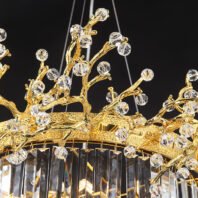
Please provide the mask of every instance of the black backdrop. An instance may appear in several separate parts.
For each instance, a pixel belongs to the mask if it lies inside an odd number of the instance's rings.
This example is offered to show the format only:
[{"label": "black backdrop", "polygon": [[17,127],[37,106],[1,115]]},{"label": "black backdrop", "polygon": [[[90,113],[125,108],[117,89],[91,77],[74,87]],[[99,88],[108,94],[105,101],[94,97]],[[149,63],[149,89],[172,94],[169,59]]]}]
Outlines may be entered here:
[{"label": "black backdrop", "polygon": [[[198,58],[198,3],[191,1],[184,1],[134,0],[115,0],[116,5],[123,34],[128,37],[132,46],[132,53],[128,58],[133,79],[137,80],[142,69],[146,67],[152,68],[155,73],[155,77],[153,81],[147,83],[143,83],[141,87],[149,97],[149,104],[139,109],[148,118],[155,114],[161,106],[162,103],[171,93],[175,98],[179,90],[184,84],[185,73],[191,68],[197,68]],[[20,110],[24,110],[25,104],[24,97],[25,93],[24,84],[27,83],[29,78],[35,78],[39,64],[35,57],[35,51],[40,48],[44,48],[48,50],[49,56],[47,63],[51,67],[59,68],[67,28],[72,4],[72,0],[0,0],[0,27],[7,29],[8,37],[4,43],[12,53],[12,58],[6,58],[3,62],[11,65],[11,69],[7,73],[0,82],[0,94],[7,98],[15,102]],[[118,92],[120,92],[129,86],[126,68],[123,57],[119,56],[115,50],[103,59],[110,62],[112,66],[112,72],[113,81],[109,82],[108,81],[102,82],[94,87],[90,92],[90,100],[93,105],[93,111],[99,111],[106,103],[105,98],[107,87],[113,85]],[[94,37],[94,43],[92,47],[92,55],[100,49],[103,43],[107,40],[110,33],[117,30],[111,2],[111,0],[95,0],[94,9],[101,7],[109,9],[111,17],[106,21],[99,24],[95,27],[98,31],[98,36]],[[83,0],[76,0],[77,4],[71,24],[79,23],[82,10]],[[5,109],[0,107],[0,120],[7,119],[12,115]],[[74,80],[72,93],[79,93],[80,80],[75,77]],[[88,20],[89,0],[87,1],[83,25]],[[82,109],[79,105],[74,105],[69,107],[69,111],[77,111]],[[131,112],[135,113],[134,104],[131,98],[127,100],[130,104],[131,108]]]}]

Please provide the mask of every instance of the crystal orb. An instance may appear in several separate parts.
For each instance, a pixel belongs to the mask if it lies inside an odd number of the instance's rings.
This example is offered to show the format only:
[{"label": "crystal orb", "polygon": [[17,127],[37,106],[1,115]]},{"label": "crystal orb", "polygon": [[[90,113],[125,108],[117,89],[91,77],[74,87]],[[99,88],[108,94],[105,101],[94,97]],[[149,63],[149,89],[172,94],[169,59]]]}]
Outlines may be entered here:
[{"label": "crystal orb", "polygon": [[147,120],[145,117],[141,116],[138,117],[133,120],[133,121],[136,127],[137,126],[144,126],[146,124]]},{"label": "crystal orb", "polygon": [[102,76],[108,75],[111,69],[110,63],[106,62],[107,61],[103,61],[101,62],[97,65],[97,69],[98,73]]},{"label": "crystal orb", "polygon": [[118,32],[112,32],[109,37],[109,42],[110,44],[118,47],[121,43],[123,39],[123,38],[122,34]]},{"label": "crystal orb", "polygon": [[48,94],[45,94],[43,97],[42,102],[43,107],[44,106],[49,104],[53,102],[55,99],[52,95]]},{"label": "crystal orb", "polygon": [[45,89],[45,85],[42,81],[38,80],[37,80],[33,82],[32,87],[32,93],[33,91],[34,95],[38,96],[36,95],[39,95],[43,93]]},{"label": "crystal orb", "polygon": [[124,156],[128,158],[135,158],[137,156],[136,153],[136,149],[132,146],[126,146],[124,149]]},{"label": "crystal orb", "polygon": [[188,123],[186,123],[182,125],[179,130],[179,133],[183,136],[187,138],[191,137],[195,132],[195,129],[193,125]]},{"label": "crystal orb", "polygon": [[118,47],[117,49],[118,53],[122,56],[128,56],[131,52],[131,45],[128,43],[121,43]]},{"label": "crystal orb", "polygon": [[59,77],[59,73],[57,69],[53,68],[48,70],[46,75],[48,79],[52,81],[56,81]]},{"label": "crystal orb", "polygon": [[185,164],[186,168],[188,168],[190,170],[196,170],[198,167],[198,161],[194,158],[190,158],[186,160]]},{"label": "crystal orb", "polygon": [[183,149],[183,148],[187,147],[188,143],[188,139],[187,141],[186,137],[182,136],[181,136],[177,137],[177,138],[175,142],[176,147],[179,149]]},{"label": "crystal orb", "polygon": [[0,42],[0,57],[3,57],[5,55],[6,51],[6,47],[2,44]]},{"label": "crystal orb", "polygon": [[7,36],[7,32],[2,28],[0,28],[0,42],[2,42],[6,40]]},{"label": "crystal orb", "polygon": [[116,92],[110,93],[112,92],[108,92],[106,96],[106,98],[107,102],[111,103],[113,100],[114,99],[118,96],[118,93]]},{"label": "crystal orb", "polygon": [[174,105],[171,101],[167,100],[163,103],[162,107],[163,106],[164,109],[165,107],[167,112],[171,112],[175,109],[174,106]]},{"label": "crystal orb", "polygon": [[64,147],[56,147],[54,151],[54,155],[55,155],[57,159],[61,159],[65,160],[67,158],[68,154],[68,152],[66,148]]},{"label": "crystal orb", "polygon": [[125,102],[120,102],[115,106],[115,110],[118,114],[123,115],[127,114],[129,110],[129,105]]},{"label": "crystal orb", "polygon": [[14,165],[18,165],[20,164],[27,159],[28,153],[26,150],[22,149],[20,149],[20,150],[7,156],[6,158],[8,162]]},{"label": "crystal orb", "polygon": [[177,178],[181,180],[187,179],[189,177],[190,173],[188,169],[186,168],[179,168],[176,173]]},{"label": "crystal orb", "polygon": [[72,38],[75,38],[76,36],[80,37],[83,33],[83,29],[81,25],[77,24],[73,25],[72,25],[70,29],[70,31]]},{"label": "crystal orb", "polygon": [[198,79],[198,71],[194,69],[192,69],[188,71],[187,75],[187,79],[190,81],[197,81]]},{"label": "crystal orb", "polygon": [[144,81],[150,81],[154,78],[154,74],[153,70],[149,69],[145,69],[141,72],[141,76]]},{"label": "crystal orb", "polygon": [[125,128],[119,128],[115,133],[116,138],[120,141],[123,142],[127,140],[128,136],[128,130]]},{"label": "crystal orb", "polygon": [[51,120],[51,118],[49,114],[45,112],[39,112],[36,116],[36,124],[41,127],[45,127],[50,124]]},{"label": "crystal orb", "polygon": [[198,97],[198,92],[192,89],[187,91],[184,93],[184,98],[189,99],[194,99]]},{"label": "crystal orb", "polygon": [[163,146],[169,146],[173,143],[174,139],[174,138],[171,134],[167,133],[163,133],[160,138],[160,144]]},{"label": "crystal orb", "polygon": [[83,48],[89,48],[92,44],[92,37],[89,35],[84,35],[80,36],[80,46]]},{"label": "crystal orb", "polygon": [[146,105],[148,102],[148,96],[146,94],[142,93],[136,96],[135,97],[135,101],[137,105],[142,106]]},{"label": "crystal orb", "polygon": [[79,62],[81,63],[76,63],[73,68],[73,71],[74,75],[79,76],[85,76],[89,71],[89,65],[88,64],[84,62]]},{"label": "crystal orb", "polygon": [[70,77],[68,76],[63,75],[59,77],[57,83],[57,84],[60,89],[65,91],[66,90],[70,90],[71,88],[72,81]]},{"label": "crystal orb", "polygon": [[186,102],[183,106],[184,113],[189,114],[187,115],[192,115],[196,113],[197,111],[198,113],[198,102],[194,101],[190,101]]},{"label": "crystal orb", "polygon": [[153,154],[150,158],[150,163],[152,167],[159,168],[162,164],[163,166],[163,159],[162,155],[155,153],[157,154]]},{"label": "crystal orb", "polygon": [[39,49],[38,51],[37,49],[36,55],[36,59],[42,62],[46,61],[48,58],[48,52],[44,49]]},{"label": "crystal orb", "polygon": [[32,105],[30,108],[30,112],[32,116],[36,116],[40,111],[39,110],[40,107],[37,103],[36,105]]},{"label": "crystal orb", "polygon": [[99,21],[103,21],[107,20],[107,19],[109,16],[109,10],[108,10],[104,8],[98,8],[95,12],[95,17],[97,17]]}]

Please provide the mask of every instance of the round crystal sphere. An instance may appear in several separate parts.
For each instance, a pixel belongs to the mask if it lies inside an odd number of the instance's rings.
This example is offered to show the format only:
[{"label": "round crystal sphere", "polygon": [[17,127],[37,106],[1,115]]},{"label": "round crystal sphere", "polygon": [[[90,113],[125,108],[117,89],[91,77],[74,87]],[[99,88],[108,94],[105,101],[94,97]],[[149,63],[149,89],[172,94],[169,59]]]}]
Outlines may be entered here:
[{"label": "round crystal sphere", "polygon": [[161,186],[158,184],[152,184],[151,186],[150,184],[149,192],[151,193],[151,197],[155,198],[154,197],[156,198],[160,196],[161,194]]},{"label": "round crystal sphere", "polygon": [[184,93],[184,98],[189,99],[194,99],[198,97],[198,92],[192,89],[187,91]]},{"label": "round crystal sphere", "polygon": [[80,46],[83,48],[89,48],[92,44],[92,37],[89,35],[84,35],[80,36]]},{"label": "round crystal sphere", "polygon": [[98,8],[95,13],[95,17],[97,17],[99,21],[105,21],[109,16],[109,10],[108,10],[104,8]]},{"label": "round crystal sphere", "polygon": [[65,160],[67,158],[68,154],[68,152],[66,148],[64,147],[56,147],[54,151],[54,155],[55,155],[57,159],[61,159]]},{"label": "round crystal sphere", "polygon": [[111,69],[110,63],[106,62],[107,61],[103,61],[99,63],[97,67],[97,69],[98,73],[102,76],[108,75]]},{"label": "round crystal sphere", "polygon": [[167,109],[165,110],[168,112],[170,112],[174,110],[174,105],[171,101],[167,100],[163,103],[164,104],[162,106]]},{"label": "round crystal sphere", "polygon": [[0,28],[0,42],[2,42],[6,40],[7,36],[7,35],[6,31],[2,28]]},{"label": "round crystal sphere", "polygon": [[89,69],[89,65],[88,64],[84,62],[80,62],[80,63],[75,64],[73,68],[73,73],[77,76],[84,76],[88,73]]},{"label": "round crystal sphere", "polygon": [[183,149],[183,148],[187,147],[188,143],[188,139],[187,141],[186,137],[182,136],[181,136],[177,137],[177,138],[175,142],[176,147],[179,149]]},{"label": "round crystal sphere", "polygon": [[70,90],[71,88],[72,81],[70,77],[68,76],[63,75],[59,77],[57,83],[57,84],[60,89],[65,91],[66,90]]},{"label": "round crystal sphere", "polygon": [[8,162],[14,165],[18,165],[20,164],[27,159],[28,153],[26,150],[22,149],[20,149],[20,150],[7,156],[6,158]]},{"label": "round crystal sphere", "polygon": [[174,139],[174,138],[171,134],[165,133],[161,135],[160,140],[160,144],[163,146],[169,146],[173,143]]},{"label": "round crystal sphere", "polygon": [[45,127],[50,124],[51,120],[50,115],[48,113],[44,112],[39,112],[36,117],[36,124],[41,127]]},{"label": "round crystal sphere", "polygon": [[146,124],[147,120],[145,117],[141,116],[138,117],[133,120],[135,125],[136,126],[144,126]]},{"label": "round crystal sphere", "polygon": [[198,168],[198,161],[197,160],[193,158],[191,158],[187,159],[187,161],[185,163],[186,168],[188,168],[190,170],[194,170]]},{"label": "round crystal sphere", "polygon": [[135,158],[137,156],[136,153],[136,149],[132,146],[126,146],[124,149],[124,156],[128,158]]},{"label": "round crystal sphere", "polygon": [[127,114],[129,110],[129,105],[125,102],[120,102],[115,106],[115,110],[118,114],[123,115]]},{"label": "round crystal sphere", "polygon": [[33,83],[32,88],[32,90],[35,95],[38,95],[43,93],[45,89],[45,85],[42,81],[38,80],[37,80]]},{"label": "round crystal sphere", "polygon": [[45,94],[43,97],[42,102],[43,107],[44,106],[49,104],[53,102],[55,99],[52,95],[48,94]]},{"label": "round crystal sphere", "polygon": [[75,38],[76,36],[80,37],[78,36],[82,35],[83,31],[83,29],[81,25],[77,24],[73,25],[72,25],[70,29],[70,31],[72,38]]},{"label": "round crystal sphere", "polygon": [[36,56],[37,60],[41,61],[42,62],[46,61],[48,58],[48,52],[44,49],[39,49],[38,51],[37,49]]},{"label": "round crystal sphere", "polygon": [[194,69],[192,69],[188,71],[187,75],[187,79],[190,81],[197,81],[198,79],[198,71]]},{"label": "round crystal sphere", "polygon": [[182,125],[179,130],[179,133],[183,136],[187,138],[191,137],[195,132],[195,129],[193,125],[188,123],[186,123]]},{"label": "round crystal sphere", "polygon": [[48,70],[46,75],[48,79],[52,81],[56,81],[59,77],[59,73],[57,69],[53,68]]},{"label": "round crystal sphere", "polygon": [[139,95],[135,97],[135,101],[137,105],[142,106],[146,105],[148,102],[148,96],[146,94],[142,93],[143,94],[139,94]]},{"label": "round crystal sphere", "polygon": [[108,101],[110,104],[113,100],[114,99],[119,95],[115,92],[111,93],[112,92],[108,92],[106,96],[107,103]]},{"label": "round crystal sphere", "polygon": [[128,43],[121,43],[117,48],[118,53],[122,56],[128,56],[131,52],[131,45]]},{"label": "round crystal sphere", "polygon": [[186,102],[183,106],[184,113],[189,114],[187,115],[192,115],[196,113],[197,111],[198,113],[198,102],[194,101],[190,101]]},{"label": "round crystal sphere", "polygon": [[120,141],[123,142],[127,140],[128,136],[128,130],[125,128],[119,128],[115,133],[116,138]]},{"label": "round crystal sphere", "polygon": [[176,175],[178,179],[183,180],[188,178],[190,174],[189,170],[186,168],[181,168],[177,170]]},{"label": "round crystal sphere", "polygon": [[145,69],[141,72],[141,76],[144,81],[150,81],[154,78],[154,74],[153,70],[149,69]]},{"label": "round crystal sphere", "polygon": [[150,158],[150,163],[152,167],[159,168],[162,164],[163,166],[163,159],[162,155],[158,154],[153,154]]},{"label": "round crystal sphere", "polygon": [[2,44],[0,42],[0,57],[3,57],[5,55],[6,51],[6,47]]},{"label": "round crystal sphere", "polygon": [[121,43],[123,39],[123,38],[122,34],[118,32],[112,32],[109,37],[109,42],[110,44],[118,47]]},{"label": "round crystal sphere", "polygon": [[37,104],[38,105],[34,105],[30,107],[30,112],[32,116],[36,116],[40,111],[39,110],[39,105]]}]

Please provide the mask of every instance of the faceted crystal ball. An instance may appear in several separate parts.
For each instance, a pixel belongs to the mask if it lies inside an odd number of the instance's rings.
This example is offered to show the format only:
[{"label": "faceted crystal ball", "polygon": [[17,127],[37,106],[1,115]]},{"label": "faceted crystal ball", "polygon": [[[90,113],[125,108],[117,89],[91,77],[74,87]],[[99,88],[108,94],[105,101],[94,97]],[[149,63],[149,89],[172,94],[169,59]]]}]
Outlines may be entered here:
[{"label": "faceted crystal ball", "polygon": [[160,140],[160,144],[163,146],[169,146],[173,143],[174,139],[174,138],[171,134],[165,133],[161,135]]},{"label": "faceted crystal ball", "polygon": [[153,154],[150,158],[150,163],[152,167],[159,168],[162,164],[163,166],[163,159],[162,155],[158,154]]},{"label": "faceted crystal ball", "polygon": [[48,58],[48,52],[44,49],[39,49],[38,51],[37,49],[36,56],[37,60],[41,61],[42,62],[46,61]]},{"label": "faceted crystal ball", "polygon": [[98,21],[103,21],[107,20],[107,19],[109,16],[109,10],[108,10],[104,8],[98,8],[95,13],[95,17],[96,17],[100,20]]},{"label": "faceted crystal ball", "polygon": [[44,112],[39,112],[36,116],[36,124],[40,127],[45,127],[50,124],[51,120],[50,115],[48,113]]},{"label": "faceted crystal ball", "polygon": [[179,131],[181,135],[187,138],[191,137],[195,132],[195,129],[193,125],[188,123],[183,124],[180,128]]},{"label": "faceted crystal ball", "polygon": [[190,170],[196,170],[198,167],[198,161],[197,160],[193,158],[189,158],[189,160],[188,158],[185,164],[186,168],[188,168]]},{"label": "faceted crystal ball", "polygon": [[141,76],[144,81],[151,81],[154,77],[154,72],[150,69],[145,69],[141,72]]},{"label": "faceted crystal ball", "polygon": [[59,159],[65,160],[67,158],[68,154],[68,152],[66,148],[64,147],[56,147],[54,151],[54,154],[58,160]]},{"label": "faceted crystal ball", "polygon": [[6,51],[6,47],[2,44],[0,42],[0,57],[3,57],[5,55]]},{"label": "faceted crystal ball", "polygon": [[194,99],[198,97],[198,92],[192,89],[187,91],[184,93],[184,98],[189,99]]},{"label": "faceted crystal ball", "polygon": [[114,99],[119,95],[115,92],[111,93],[112,92],[108,92],[106,96],[106,98],[107,102],[111,103],[113,101],[113,97]]},{"label": "faceted crystal ball", "polygon": [[44,106],[49,104],[53,102],[55,99],[52,95],[48,94],[45,94],[43,97],[42,102],[43,107]]},{"label": "faceted crystal ball", "polygon": [[109,42],[110,44],[118,47],[121,43],[123,39],[123,35],[122,37],[121,33],[117,32],[112,32],[109,37]]},{"label": "faceted crystal ball", "polygon": [[72,81],[70,77],[68,76],[63,75],[59,77],[57,83],[58,87],[62,90],[67,91],[65,90],[70,90],[71,88]]},{"label": "faceted crystal ball", "polygon": [[124,149],[124,156],[128,158],[135,158],[137,156],[136,153],[136,149],[132,146],[126,146]]},{"label": "faceted crystal ball", "polygon": [[198,102],[194,101],[189,101],[183,105],[183,109],[185,114],[192,115],[196,113],[197,111],[198,113]]},{"label": "faceted crystal ball", "polygon": [[89,48],[92,44],[92,37],[89,35],[84,35],[80,36],[80,46],[83,48]]},{"label": "faceted crystal ball", "polygon": [[103,61],[99,63],[97,67],[97,69],[98,73],[102,76],[108,75],[111,69],[110,63],[106,62],[107,61]]},{"label": "faceted crystal ball", "polygon": [[128,130],[125,128],[119,128],[115,133],[116,138],[120,141],[123,142],[127,140],[128,136]]},{"label": "faceted crystal ball", "polygon": [[144,126],[146,124],[147,120],[145,117],[141,116],[138,117],[133,120],[135,125],[136,126]]},{"label": "faceted crystal ball", "polygon": [[128,43],[121,43],[118,47],[117,49],[118,53],[122,56],[128,56],[131,52],[131,45]]},{"label": "faceted crystal ball", "polygon": [[164,109],[165,107],[167,112],[172,112],[174,109],[174,104],[172,104],[172,102],[168,100],[167,100],[163,103],[162,107],[163,106]]},{"label": "faceted crystal ball", "polygon": [[75,64],[73,68],[73,71],[74,75],[79,76],[85,76],[89,71],[89,65],[88,64],[84,62],[80,62],[80,63]]},{"label": "faceted crystal ball", "polygon": [[18,150],[20,151],[11,154],[6,157],[7,161],[12,164],[17,165],[21,164],[21,163],[27,159],[28,153],[26,150],[22,149]]},{"label": "faceted crystal ball", "polygon": [[37,104],[30,107],[30,112],[32,116],[36,116],[40,111],[39,110],[39,105]]},{"label": "faceted crystal ball", "polygon": [[129,105],[125,102],[120,102],[115,106],[115,110],[118,114],[123,115],[127,114],[129,110]]},{"label": "faceted crystal ball", "polygon": [[2,28],[0,28],[0,42],[2,42],[6,40],[7,36],[7,35],[6,31]]},{"label": "faceted crystal ball", "polygon": [[186,137],[182,136],[181,136],[177,137],[177,138],[175,142],[176,147],[179,149],[183,149],[183,148],[187,147],[188,143],[188,139],[187,141]]},{"label": "faceted crystal ball", "polygon": [[186,168],[182,168],[178,169],[178,171],[176,173],[177,178],[181,180],[187,179],[189,177],[190,173],[188,169]]},{"label": "faceted crystal ball", "polygon": [[47,78],[52,81],[56,81],[59,77],[59,73],[57,69],[53,68],[51,69],[49,69],[46,75],[47,75]]},{"label": "faceted crystal ball", "polygon": [[137,105],[142,106],[146,105],[148,102],[148,96],[146,94],[142,93],[143,94],[139,94],[139,95],[135,97],[135,100]]},{"label": "faceted crystal ball", "polygon": [[70,31],[72,38],[75,38],[76,36],[80,37],[82,35],[83,31],[83,29],[81,25],[77,24],[73,25],[72,25],[70,29]]},{"label": "faceted crystal ball", "polygon": [[45,89],[45,85],[42,81],[38,80],[34,81],[34,82],[32,86],[32,93],[33,91],[34,95],[38,96],[36,95],[39,95],[43,93]]},{"label": "faceted crystal ball", "polygon": [[187,79],[190,81],[197,81],[198,79],[198,71],[194,69],[192,69],[188,71],[187,75]]}]

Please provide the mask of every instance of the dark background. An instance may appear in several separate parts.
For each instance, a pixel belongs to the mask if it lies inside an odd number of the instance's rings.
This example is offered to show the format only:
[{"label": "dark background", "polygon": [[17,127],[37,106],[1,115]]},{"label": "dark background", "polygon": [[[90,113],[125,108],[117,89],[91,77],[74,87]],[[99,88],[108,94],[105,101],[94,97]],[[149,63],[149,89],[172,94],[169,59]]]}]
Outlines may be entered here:
[{"label": "dark background", "polygon": [[[185,1],[133,0],[115,0],[123,35],[128,36],[132,47],[132,53],[128,58],[130,66],[130,70],[134,81],[137,80],[142,70],[147,67],[152,68],[155,73],[155,77],[153,81],[147,83],[143,83],[141,87],[149,97],[149,102],[145,107],[140,107],[140,111],[148,118],[152,117],[161,108],[161,104],[165,101],[169,94],[173,94],[176,98],[179,89],[183,87],[185,74],[191,68],[197,69],[198,57],[198,5],[196,1]],[[5,59],[1,62],[11,64],[11,68],[7,73],[0,81],[0,94],[6,98],[15,102],[20,110],[24,110],[25,104],[24,97],[25,93],[24,84],[27,83],[29,78],[35,78],[40,63],[35,59],[35,51],[40,48],[48,49],[49,57],[47,64],[51,67],[59,68],[66,34],[68,27],[69,18],[72,5],[72,0],[0,0],[0,27],[7,29],[8,37],[4,43],[8,49],[12,52],[12,57]],[[124,60],[115,50],[108,55],[103,59],[111,62],[113,82],[104,81],[95,86],[90,92],[90,101],[93,105],[93,111],[99,111],[106,104],[105,97],[107,91],[107,87],[113,85],[118,93],[128,87],[129,83]],[[103,7],[109,9],[111,17],[106,21],[94,27],[98,30],[98,34],[94,39],[94,43],[92,47],[92,55],[97,52],[108,38],[110,33],[117,30],[111,0],[95,0],[94,11],[96,8]],[[83,0],[76,0],[77,4],[75,8],[72,24],[80,23],[80,19],[82,10]],[[0,107],[0,120],[7,119],[12,115],[5,109]],[[80,81],[76,76],[74,80],[72,93],[79,93]],[[87,0],[83,25],[88,21],[89,0]],[[80,105],[74,105],[69,107],[69,111],[74,111],[81,110]],[[134,104],[132,98],[127,100],[130,104],[131,108],[131,112],[135,112]]]}]

